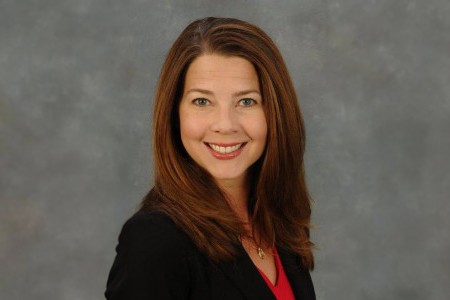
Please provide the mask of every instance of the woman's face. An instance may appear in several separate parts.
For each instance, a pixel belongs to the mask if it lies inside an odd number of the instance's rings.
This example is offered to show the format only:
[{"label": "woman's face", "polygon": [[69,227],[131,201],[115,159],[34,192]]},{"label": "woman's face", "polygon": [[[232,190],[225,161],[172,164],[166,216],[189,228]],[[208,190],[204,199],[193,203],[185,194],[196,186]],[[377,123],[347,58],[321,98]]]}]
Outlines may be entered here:
[{"label": "woman's face", "polygon": [[257,73],[252,64],[243,58],[233,56],[229,57],[213,54],[197,57],[190,65],[186,74],[184,89],[179,108],[180,128],[182,142],[187,152],[193,160],[209,172],[219,184],[227,185],[243,183],[249,167],[256,162],[263,152],[266,144],[267,127]]}]

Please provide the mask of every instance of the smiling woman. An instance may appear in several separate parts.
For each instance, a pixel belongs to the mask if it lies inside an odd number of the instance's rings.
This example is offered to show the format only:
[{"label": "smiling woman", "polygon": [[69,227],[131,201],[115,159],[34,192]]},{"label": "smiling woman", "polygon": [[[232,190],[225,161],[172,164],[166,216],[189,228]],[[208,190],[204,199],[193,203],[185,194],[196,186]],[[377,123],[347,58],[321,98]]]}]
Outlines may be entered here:
[{"label": "smiling woman", "polygon": [[126,222],[120,235],[116,258],[110,272],[105,295],[110,299],[316,299],[309,271],[313,268],[312,242],[309,237],[311,207],[304,174],[303,155],[305,146],[304,125],[293,86],[281,55],[271,39],[258,27],[240,20],[224,18],[206,18],[192,23],[182,32],[170,50],[162,69],[156,93],[153,130],[153,153],[155,161],[155,185],[145,198],[139,211]]}]

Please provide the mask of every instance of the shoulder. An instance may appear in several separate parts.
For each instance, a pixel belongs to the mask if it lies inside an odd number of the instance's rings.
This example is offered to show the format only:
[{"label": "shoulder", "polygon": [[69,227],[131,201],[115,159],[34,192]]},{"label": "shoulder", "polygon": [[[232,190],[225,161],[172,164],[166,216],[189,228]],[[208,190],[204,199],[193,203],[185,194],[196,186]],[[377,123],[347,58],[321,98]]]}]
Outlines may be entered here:
[{"label": "shoulder", "polygon": [[165,214],[161,212],[157,211],[156,211],[141,210],[137,212],[125,222],[125,225],[134,225],[132,224],[148,225],[155,224],[169,226],[171,227],[175,225],[171,219]]},{"label": "shoulder", "polygon": [[190,271],[188,260],[188,252],[194,251],[190,239],[173,223],[171,219],[162,213],[141,211],[137,213],[126,221],[119,236],[119,242],[116,248],[117,254],[109,274],[105,296],[109,299],[148,299],[154,297],[165,299],[169,298],[178,299],[189,290]]},{"label": "shoulder", "polygon": [[178,256],[186,253],[181,253],[189,250],[192,243],[187,235],[180,229],[176,225],[168,216],[160,212],[148,211],[139,211],[126,221],[121,231],[119,238],[119,245],[122,244],[127,247],[131,247],[135,250],[149,252],[156,254],[174,255]]}]

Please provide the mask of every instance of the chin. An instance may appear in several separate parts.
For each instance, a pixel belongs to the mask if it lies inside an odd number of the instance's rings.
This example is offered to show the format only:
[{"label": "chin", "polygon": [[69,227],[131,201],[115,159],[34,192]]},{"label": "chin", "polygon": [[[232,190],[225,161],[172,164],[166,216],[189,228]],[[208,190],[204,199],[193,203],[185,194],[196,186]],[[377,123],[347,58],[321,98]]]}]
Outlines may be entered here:
[{"label": "chin", "polygon": [[244,178],[244,173],[235,173],[231,174],[227,173],[216,173],[212,172],[210,173],[216,181],[230,181],[230,182],[234,181],[238,181]]}]

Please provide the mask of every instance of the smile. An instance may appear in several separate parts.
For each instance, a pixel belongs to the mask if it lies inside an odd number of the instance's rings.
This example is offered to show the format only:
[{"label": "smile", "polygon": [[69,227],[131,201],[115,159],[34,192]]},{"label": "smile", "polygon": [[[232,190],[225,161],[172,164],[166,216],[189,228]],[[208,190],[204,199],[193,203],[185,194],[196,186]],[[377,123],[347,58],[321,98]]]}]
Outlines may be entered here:
[{"label": "smile", "polygon": [[208,146],[216,152],[223,154],[226,154],[231,153],[241,148],[244,144],[245,143],[241,143],[230,146],[225,146],[209,143],[207,143]]}]

